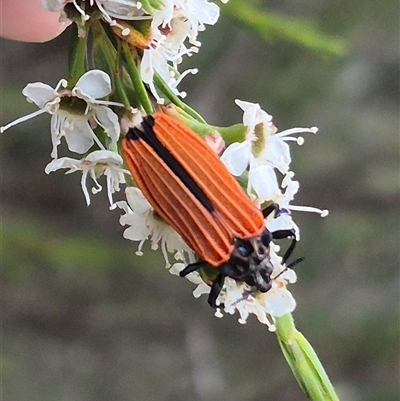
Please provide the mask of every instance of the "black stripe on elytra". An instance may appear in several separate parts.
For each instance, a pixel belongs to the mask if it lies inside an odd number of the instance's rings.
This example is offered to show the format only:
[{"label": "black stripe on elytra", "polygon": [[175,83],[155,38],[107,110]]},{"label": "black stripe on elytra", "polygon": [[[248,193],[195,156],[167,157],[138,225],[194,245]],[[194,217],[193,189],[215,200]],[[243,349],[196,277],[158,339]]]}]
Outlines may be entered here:
[{"label": "black stripe on elytra", "polygon": [[159,140],[156,136],[153,130],[154,123],[154,118],[151,116],[147,116],[142,120],[142,125],[144,132],[136,127],[129,130],[126,136],[127,139],[132,140],[137,140],[141,139],[151,146],[156,153],[176,176],[196,198],[203,206],[207,211],[213,213],[215,209],[212,203],[205,193],[183,167],[179,162]]}]

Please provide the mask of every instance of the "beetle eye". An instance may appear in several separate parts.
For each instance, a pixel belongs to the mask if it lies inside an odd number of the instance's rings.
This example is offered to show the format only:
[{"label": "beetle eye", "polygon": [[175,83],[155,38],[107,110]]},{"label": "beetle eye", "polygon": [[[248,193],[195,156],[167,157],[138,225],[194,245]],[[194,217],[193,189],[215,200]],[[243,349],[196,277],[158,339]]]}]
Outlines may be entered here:
[{"label": "beetle eye", "polygon": [[261,235],[261,241],[263,244],[263,245],[268,247],[269,246],[271,241],[272,241],[272,233],[267,229],[265,229],[263,233]]},{"label": "beetle eye", "polygon": [[237,245],[237,250],[240,256],[245,257],[247,257],[251,255],[254,251],[254,249],[252,245],[248,242],[242,242]]}]

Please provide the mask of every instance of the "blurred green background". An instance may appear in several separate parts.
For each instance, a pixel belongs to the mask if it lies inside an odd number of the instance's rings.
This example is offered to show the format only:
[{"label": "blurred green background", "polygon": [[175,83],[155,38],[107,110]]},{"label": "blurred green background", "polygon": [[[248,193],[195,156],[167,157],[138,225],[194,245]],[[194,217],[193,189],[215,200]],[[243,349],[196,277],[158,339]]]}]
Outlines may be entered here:
[{"label": "blurred green background", "polygon": [[[315,347],[342,400],[357,401],[398,401],[399,293],[399,116],[398,28],[399,2],[395,1],[278,1],[258,2],[259,9],[286,17],[285,22],[305,20],[328,36],[346,43],[346,53],[339,58],[295,43],[278,30],[265,34],[267,40],[241,22],[233,1],[216,27],[209,27],[200,37],[202,48],[200,54],[186,61],[186,67],[199,66],[199,75],[186,79],[181,87],[189,93],[187,101],[211,123],[222,125],[241,121],[241,111],[234,105],[234,98],[257,102],[272,115],[279,129],[295,126],[319,126],[320,134],[307,136],[304,147],[292,146],[293,169],[302,186],[295,203],[330,209],[330,217],[322,219],[312,214],[298,213],[294,216],[303,233],[296,255],[307,258],[297,269],[299,280],[291,289],[299,305],[294,314],[297,326]],[[305,400],[280,353],[275,337],[253,318],[243,327],[234,315],[216,320],[204,297],[195,301],[190,283],[165,272],[161,255],[149,249],[142,258],[135,256],[136,245],[122,238],[123,229],[118,222],[120,211],[109,212],[105,191],[92,197],[92,205],[87,209],[80,185],[80,175],[59,172],[46,176],[43,169],[50,160],[49,115],[44,115],[14,128],[1,136],[2,278],[2,382],[4,401],[107,401],[144,400],[165,401],[258,400],[290,401]],[[23,98],[21,90],[29,82],[41,81],[53,85],[67,75],[67,32],[47,44],[26,44],[1,40],[1,124],[37,109]],[[59,153],[66,154],[65,145]]]}]

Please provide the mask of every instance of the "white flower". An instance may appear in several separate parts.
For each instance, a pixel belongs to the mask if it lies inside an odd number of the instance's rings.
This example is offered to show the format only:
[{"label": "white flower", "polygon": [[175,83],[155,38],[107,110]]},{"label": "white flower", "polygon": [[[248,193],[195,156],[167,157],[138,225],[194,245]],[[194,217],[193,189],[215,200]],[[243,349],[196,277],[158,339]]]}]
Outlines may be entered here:
[{"label": "white flower", "polygon": [[83,22],[90,20],[90,15],[85,11],[88,9],[92,10],[94,5],[101,12],[103,20],[112,26],[116,26],[122,29],[124,35],[129,35],[129,28],[125,28],[118,23],[115,19],[126,20],[136,20],[153,19],[155,29],[159,26],[163,28],[170,25],[172,18],[178,18],[189,21],[189,30],[188,35],[191,41],[194,42],[199,31],[204,30],[204,24],[215,24],[219,17],[219,8],[216,4],[207,2],[206,0],[169,0],[149,2],[145,2],[146,8],[145,10],[141,1],[130,0],[84,0],[78,3],[76,0],[42,0],[42,4],[48,11],[59,12],[63,20],[68,19],[64,9],[67,3],[72,3],[80,14]]},{"label": "white flower", "polygon": [[274,322],[275,318],[291,312],[295,309],[296,303],[292,295],[283,283],[279,285],[274,282],[272,287],[268,292],[264,293],[259,292],[255,293],[249,293],[248,287],[244,284],[228,278],[226,279],[225,289],[226,293],[224,299],[224,312],[233,315],[237,311],[239,315],[239,323],[243,324],[247,323],[247,319],[251,314],[255,315],[260,323],[267,325],[270,331],[275,331]]},{"label": "white flower", "polygon": [[236,104],[244,110],[243,123],[247,128],[246,138],[244,142],[240,143],[233,143],[226,149],[221,158],[225,165],[232,174],[239,177],[245,170],[248,166],[249,170],[248,186],[247,190],[250,195],[254,191],[260,201],[269,200],[279,195],[280,191],[276,176],[275,170],[279,170],[283,174],[289,173],[289,166],[291,162],[290,150],[287,141],[295,141],[300,145],[304,142],[303,138],[295,138],[290,135],[308,132],[317,133],[317,128],[295,128],[277,133],[277,129],[272,122],[272,117],[267,113],[261,109],[259,105],[247,102],[236,100]]},{"label": "white flower", "polygon": [[[65,4],[72,3],[81,15],[82,21],[84,22],[90,19],[90,15],[86,11],[87,8],[92,9],[95,4],[98,10],[100,11],[104,20],[112,26],[118,26],[123,30],[124,28],[118,24],[115,19],[132,20],[139,20],[152,18],[146,14],[142,7],[142,3],[139,1],[125,0],[84,0],[78,3],[76,0],[42,0],[42,4],[46,10],[54,12],[59,12],[62,20],[66,20],[68,18],[64,10]],[[129,30],[125,34],[129,34]]]},{"label": "white flower", "polygon": [[126,134],[129,130],[131,128],[138,127],[136,126],[140,125],[143,119],[143,115],[139,109],[131,108],[130,109],[125,111],[126,112],[121,115],[120,116],[120,122],[119,120],[120,127],[122,132]]},{"label": "white flower", "polygon": [[247,285],[226,277],[224,288],[221,293],[220,300],[224,305],[224,310],[226,313],[233,314],[237,311],[240,317],[239,322],[243,324],[246,323],[247,319],[250,314],[254,314],[260,322],[267,325],[272,332],[275,329],[274,324],[274,318],[294,311],[296,303],[291,293],[287,290],[286,285],[289,283],[295,283],[297,279],[296,274],[292,269],[285,270],[285,266],[281,265],[282,258],[278,256],[276,251],[280,248],[272,243],[271,244],[270,258],[274,267],[272,275],[272,288],[268,291],[264,293],[260,292],[250,292]]},{"label": "white flower", "polygon": [[[185,278],[189,280],[191,282],[197,285],[197,286],[193,292],[193,297],[198,298],[204,294],[208,294],[210,291],[210,286],[205,283],[201,278],[198,272],[196,271],[195,271],[185,276]],[[180,271],[182,271],[186,266],[186,264],[182,263],[175,263],[169,270],[170,273],[174,275],[179,276]],[[194,259],[193,261],[190,262],[194,262]]]},{"label": "white flower", "polygon": [[[172,17],[187,20],[190,26],[188,34],[190,43],[197,44],[196,40],[199,32],[205,29],[204,25],[214,25],[217,21],[219,17],[219,8],[215,3],[211,3],[205,0],[175,0],[167,2],[170,5],[160,12],[164,17],[161,23],[164,27],[170,24]],[[173,14],[167,9],[171,7],[171,2],[173,5]],[[155,12],[154,18],[157,19],[157,12]],[[165,13],[165,9],[169,11],[170,12]]]},{"label": "white flower", "polygon": [[75,87],[71,90],[67,90],[67,80],[61,80],[55,89],[45,84],[39,82],[29,84],[24,88],[22,93],[26,96],[28,101],[36,104],[41,109],[17,120],[1,128],[1,132],[19,123],[43,113],[48,113],[52,115],[51,122],[51,134],[53,146],[51,157],[57,158],[57,148],[61,141],[64,136],[69,149],[74,152],[82,154],[88,151],[95,141],[101,150],[105,148],[93,131],[93,126],[100,125],[110,139],[110,147],[116,143],[120,134],[120,129],[117,115],[106,105],[113,105],[124,107],[123,104],[98,100],[105,97],[111,93],[111,84],[109,76],[101,70],[92,70],[85,73],[78,81]]},{"label": "white flower", "polygon": [[[272,275],[272,287],[268,292],[262,293],[258,291],[253,293],[250,287],[246,284],[225,276],[224,284],[217,301],[220,305],[224,304],[223,309],[217,308],[215,315],[217,317],[223,317],[222,310],[226,313],[233,314],[237,311],[239,315],[238,321],[242,324],[246,323],[249,315],[254,314],[260,322],[267,325],[271,331],[275,330],[274,321],[275,318],[291,312],[295,309],[296,303],[291,293],[287,290],[286,285],[289,283],[295,283],[297,279],[296,273],[281,264],[282,258],[278,256],[276,252],[280,248],[271,242],[271,250],[270,254],[271,262],[274,268]],[[204,282],[199,273],[195,271],[184,277],[198,286],[192,293],[197,298],[203,294],[209,294],[211,287]],[[177,263],[169,269],[171,273],[178,276],[180,271],[184,269],[185,264],[181,263]]]},{"label": "white flower", "polygon": [[104,20],[112,25],[116,22],[111,17],[124,20],[138,20],[152,18],[148,16],[144,16],[145,12],[140,1],[128,0],[90,0],[91,4],[95,3],[100,11],[102,12]]},{"label": "white flower", "polygon": [[198,53],[198,48],[194,46],[188,48],[183,44],[190,30],[190,25],[189,21],[177,18],[172,20],[167,28],[162,32],[158,28],[153,20],[152,24],[153,28],[152,41],[148,49],[144,50],[140,68],[141,77],[144,82],[149,85],[151,91],[159,104],[163,104],[164,100],[159,96],[154,85],[154,73],[157,72],[163,80],[175,94],[185,98],[186,94],[177,90],[177,86],[187,74],[197,74],[197,69],[189,69],[180,74],[178,70],[178,64],[180,64],[184,55],[190,56],[194,53]]},{"label": "white flower", "polygon": [[192,252],[180,236],[166,223],[156,214],[151,206],[137,187],[127,187],[125,192],[128,203],[124,201],[116,202],[116,206],[125,211],[125,214],[120,217],[120,222],[121,226],[130,225],[123,233],[124,238],[134,241],[139,241],[137,254],[142,255],[141,249],[145,241],[149,239],[153,250],[157,250],[160,242],[162,252],[168,268],[170,266],[168,252],[174,252],[174,258],[184,260],[184,253],[192,254]]},{"label": "white flower", "polygon": [[60,13],[60,21],[66,21],[69,19],[64,11],[64,8],[67,3],[74,3],[75,6],[82,16],[82,19],[85,20],[84,18],[85,14],[84,12],[77,4],[74,0],[41,0],[43,6],[47,11]]},{"label": "white flower", "polygon": [[[190,69],[180,74],[177,67],[181,62],[184,55],[190,56],[198,51],[201,44],[197,39],[198,33],[205,29],[205,24],[212,25],[216,23],[219,17],[219,8],[216,4],[203,0],[169,0],[144,2],[129,0],[89,0],[78,2],[74,0],[42,0],[44,6],[47,10],[61,13],[61,19],[68,19],[63,9],[67,3],[72,3],[81,15],[83,23],[91,17],[85,10],[95,7],[102,13],[102,19],[112,26],[120,28],[122,35],[129,35],[130,29],[120,24],[116,20],[137,20],[152,19],[151,26],[151,43],[148,49],[145,49],[141,63],[140,70],[142,79],[150,88],[158,103],[163,104],[164,100],[158,94],[154,84],[154,72],[158,73],[175,94],[185,98],[186,93],[177,91],[177,85],[189,73],[193,74],[197,73],[197,69]],[[184,43],[187,38],[193,46],[187,47]],[[81,29],[79,34],[84,36],[85,30]],[[89,4],[90,8],[84,6]]]},{"label": "white flower", "polygon": [[[187,70],[182,73],[178,73],[178,66],[181,62],[184,55],[190,56],[199,51],[198,47],[202,44],[197,39],[198,32],[205,29],[203,24],[215,24],[219,17],[219,8],[216,4],[208,2],[204,0],[166,0],[163,7],[158,10],[154,10],[152,25],[152,41],[149,49],[145,49],[140,68],[142,80],[149,85],[151,92],[161,105],[164,101],[159,95],[154,85],[154,72],[157,72],[174,93],[182,97],[186,96],[186,92],[178,92],[177,87],[181,80],[189,73],[193,74],[197,73],[197,69],[191,69]],[[188,48],[184,43],[187,38],[193,46]]]},{"label": "white flower", "polygon": [[191,43],[196,43],[198,32],[204,30],[204,24],[210,25],[214,25],[217,21],[219,17],[219,8],[216,4],[203,0],[164,0],[164,6],[158,10],[155,10],[153,14],[154,27],[162,26],[162,28],[171,27],[173,19],[187,20],[189,23],[189,27],[187,35],[189,38]]},{"label": "white flower", "polygon": [[278,216],[273,213],[266,217],[265,222],[267,228],[272,232],[279,230],[292,229],[295,231],[296,239],[298,242],[300,239],[300,230],[296,223],[293,221],[291,211],[300,211],[317,213],[322,217],[326,217],[328,214],[328,210],[322,210],[316,207],[292,205],[291,203],[293,200],[295,195],[298,191],[300,186],[298,181],[292,180],[294,173],[290,172],[282,179],[282,191],[278,196],[271,198],[271,201],[279,205],[280,212]]},{"label": "white flower", "polygon": [[92,178],[96,186],[92,188],[92,193],[95,194],[102,190],[102,186],[98,183],[97,179],[102,175],[106,175],[107,185],[107,191],[111,209],[114,205],[112,194],[120,190],[119,185],[125,183],[124,174],[128,174],[130,173],[122,168],[123,162],[122,158],[117,153],[106,150],[99,150],[91,153],[83,159],[78,160],[67,157],[56,159],[51,162],[46,166],[45,171],[48,174],[63,168],[68,168],[67,175],[76,171],[82,171],[81,185],[88,207],[90,204],[90,197],[87,189],[86,182],[88,175]]}]

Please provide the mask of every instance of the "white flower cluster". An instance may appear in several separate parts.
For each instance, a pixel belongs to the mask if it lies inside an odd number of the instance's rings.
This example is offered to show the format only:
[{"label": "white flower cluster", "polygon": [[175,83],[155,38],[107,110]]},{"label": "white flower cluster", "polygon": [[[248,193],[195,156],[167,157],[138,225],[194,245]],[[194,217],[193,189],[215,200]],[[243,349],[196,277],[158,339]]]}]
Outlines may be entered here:
[{"label": "white flower cluster", "polygon": [[[41,110],[21,118],[1,128],[0,133],[13,126],[43,113],[49,113],[51,117],[51,136],[53,147],[51,157],[55,159],[45,168],[46,174],[62,168],[68,169],[67,174],[78,170],[82,171],[82,187],[87,204],[90,205],[90,198],[86,185],[86,179],[88,175],[93,179],[95,185],[91,190],[94,194],[103,189],[96,179],[103,174],[107,177],[107,189],[111,208],[115,206],[111,195],[119,189],[119,185],[125,183],[121,158],[116,152],[116,144],[120,136],[120,124],[125,127],[126,120],[130,126],[135,118],[134,110],[120,122],[117,115],[108,106],[124,107],[124,104],[99,100],[111,94],[112,90],[110,77],[104,72],[95,69],[87,72],[80,78],[72,90],[66,89],[68,82],[63,78],[54,89],[48,85],[39,82],[29,84],[22,90],[28,101],[36,104]],[[120,27],[124,36],[129,34],[129,28],[124,28],[118,21],[129,21],[151,19],[151,42],[148,49],[144,50],[140,66],[142,80],[146,83],[159,103],[165,102],[158,94],[153,80],[155,71],[159,74],[172,91],[184,97],[184,93],[178,92],[177,85],[187,73],[196,73],[195,68],[180,74],[177,67],[183,55],[190,55],[196,52],[201,43],[197,41],[198,32],[204,30],[204,24],[215,24],[219,16],[219,6],[204,0],[148,0],[144,1],[122,0],[42,0],[43,5],[47,10],[60,13],[60,19],[64,20],[69,19],[64,9],[69,5],[75,8],[80,15],[83,23],[89,20],[92,12],[101,13],[103,20],[113,26]],[[67,157],[59,159],[57,149],[61,142],[63,136],[70,151],[80,154],[86,154],[84,158],[78,160]],[[105,146],[94,131],[99,125],[107,136]],[[94,143],[100,149],[87,155]],[[188,49],[184,43],[188,39],[192,46]]]},{"label": "white flower cluster", "polygon": [[[265,220],[265,225],[272,232],[279,230],[293,230],[296,234],[296,240],[300,240],[300,232],[291,215],[290,210],[306,211],[318,213],[323,217],[327,215],[329,211],[306,206],[296,206],[290,204],[299,188],[299,183],[293,180],[294,174],[290,169],[291,158],[290,149],[287,142],[293,141],[300,145],[304,143],[303,137],[292,135],[306,133],[316,133],[318,128],[294,128],[279,132],[272,122],[272,116],[261,109],[259,105],[239,100],[235,103],[244,111],[243,118],[243,123],[247,128],[246,137],[243,142],[229,145],[220,158],[232,175],[240,177],[246,169],[248,173],[247,193],[260,205],[266,201],[277,203],[281,211],[277,218],[271,213]],[[237,310],[240,316],[239,322],[245,323],[249,314],[255,314],[260,322],[268,325],[270,330],[274,330],[274,317],[278,317],[293,311],[296,305],[294,298],[286,287],[286,283],[294,283],[296,279],[296,273],[282,265],[282,258],[278,256],[279,247],[271,242],[270,258],[274,267],[272,275],[273,280],[271,290],[265,293],[256,293],[248,295],[247,285],[230,279],[226,280],[225,289],[221,296],[221,301],[225,306],[225,312],[232,314]],[[283,177],[279,182],[278,175]]]},{"label": "white flower cluster", "polygon": [[99,12],[100,11],[104,20],[113,26],[118,26],[116,19],[131,20],[136,20],[144,18],[145,11],[142,6],[142,3],[138,1],[124,0],[46,0],[42,0],[42,4],[46,10],[60,13],[61,20],[67,20],[68,18],[64,8],[69,4],[73,5],[80,15],[83,22],[90,20],[90,13],[95,5]]},{"label": "white flower cluster", "polygon": [[[18,119],[0,129],[1,133],[13,126],[41,114],[46,113],[51,114],[51,136],[53,147],[51,156],[54,160],[46,166],[45,171],[48,174],[62,168],[69,168],[66,174],[78,171],[82,171],[81,185],[87,204],[90,205],[90,197],[86,185],[86,181],[88,174],[93,180],[96,186],[92,188],[92,193],[100,192],[102,188],[96,179],[104,174],[107,178],[107,190],[111,208],[114,204],[112,194],[119,190],[119,185],[125,183],[124,173],[130,173],[123,169],[123,161],[120,155],[113,151],[120,136],[120,128],[118,117],[108,106],[112,105],[123,107],[123,104],[98,100],[111,94],[111,84],[110,77],[101,70],[91,70],[83,75],[72,90],[67,90],[67,81],[63,79],[58,84],[55,89],[46,84],[40,82],[28,84],[22,92],[26,97],[28,102],[34,103],[39,107],[38,111]],[[80,154],[86,154],[95,142],[100,150],[96,150],[79,160],[68,157],[59,158],[57,149],[61,142],[61,137],[64,137],[70,151]],[[107,149],[100,141],[94,130],[97,126],[101,127],[106,135],[108,140]]]},{"label": "white flower cluster", "polygon": [[[219,17],[219,8],[216,4],[203,0],[148,0],[144,1],[126,0],[42,0],[44,7],[50,11],[59,12],[63,20],[68,19],[63,8],[69,3],[73,4],[84,22],[91,18],[88,10],[92,11],[94,6],[100,11],[104,21],[113,26],[120,28],[122,35],[127,36],[130,31],[126,26],[122,26],[118,21],[151,20],[151,31],[150,44],[144,52],[140,67],[141,79],[147,84],[158,103],[163,104],[164,100],[158,93],[154,83],[154,74],[158,73],[175,94],[185,97],[186,93],[178,91],[177,86],[182,79],[189,73],[193,74],[197,73],[197,69],[191,69],[182,73],[178,72],[178,66],[181,62],[184,55],[190,56],[198,51],[201,44],[197,38],[199,32],[204,30],[206,25],[214,25]],[[190,47],[186,45],[187,39]]]},{"label": "white flower cluster", "polygon": [[[72,89],[63,78],[54,89],[48,85],[39,82],[29,84],[22,90],[28,101],[37,105],[39,110],[0,128],[0,133],[19,123],[44,113],[51,114],[52,161],[45,168],[46,174],[61,169],[68,169],[66,174],[78,171],[82,172],[81,184],[86,203],[90,205],[90,197],[86,182],[89,175],[95,184],[90,191],[97,194],[102,188],[98,181],[101,175],[105,175],[110,208],[118,207],[125,212],[120,219],[121,226],[129,226],[124,232],[124,238],[139,242],[137,254],[142,254],[143,243],[149,239],[153,249],[161,248],[167,266],[172,274],[178,274],[185,266],[182,262],[193,263],[196,257],[179,235],[156,214],[139,189],[129,186],[125,190],[127,201],[114,202],[113,195],[125,181],[125,175],[131,175],[124,167],[118,148],[121,132],[141,122],[141,111],[132,108],[128,110],[123,104],[106,100],[113,91],[109,75],[96,68],[83,74]],[[75,7],[84,22],[90,19],[94,8],[109,25],[122,29],[122,34],[127,35],[126,29],[121,24],[121,20],[151,19],[151,43],[143,52],[140,68],[142,81],[147,84],[158,103],[164,103],[154,84],[154,75],[158,73],[175,94],[185,95],[177,91],[177,85],[184,75],[195,70],[178,73],[178,66],[183,56],[196,53],[200,45],[196,37],[206,24],[214,24],[220,15],[218,6],[205,0],[147,0],[142,2],[130,0],[41,0],[48,10],[60,12],[62,18],[66,18],[65,6]],[[294,141],[301,145],[304,138],[293,135],[317,132],[316,128],[294,128],[279,133],[272,122],[272,117],[261,109],[259,105],[237,100],[237,104],[243,111],[243,124],[247,129],[245,141],[228,145],[220,158],[232,175],[238,177],[247,171],[248,175],[247,193],[260,207],[265,201],[277,203],[282,211],[276,219],[272,214],[265,219],[266,227],[272,232],[278,230],[295,230],[297,241],[300,236],[299,229],[292,219],[291,210],[313,211],[323,216],[328,213],[312,207],[296,206],[291,204],[299,186],[290,167],[291,159],[288,141]],[[222,308],[215,313],[221,317],[222,311],[231,314],[238,310],[240,323],[245,323],[250,314],[255,314],[259,321],[274,329],[274,317],[293,311],[296,303],[285,285],[296,281],[295,273],[282,264],[278,245],[271,243],[270,259],[274,269],[272,287],[267,293],[252,293],[246,284],[227,278],[218,299]],[[199,272],[193,272],[186,277],[198,285],[194,292],[195,297],[210,292],[210,287],[201,278]],[[80,159],[58,156],[58,148],[63,137],[70,151],[82,155]],[[205,140],[218,152],[225,147],[222,138],[210,137]],[[173,253],[175,264],[171,265],[167,253]]]}]

